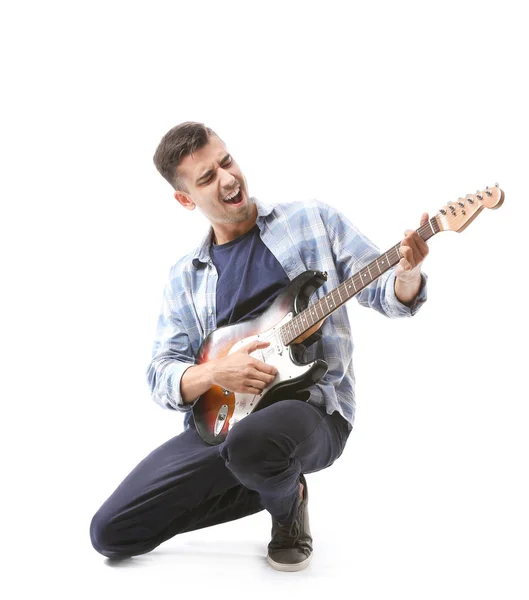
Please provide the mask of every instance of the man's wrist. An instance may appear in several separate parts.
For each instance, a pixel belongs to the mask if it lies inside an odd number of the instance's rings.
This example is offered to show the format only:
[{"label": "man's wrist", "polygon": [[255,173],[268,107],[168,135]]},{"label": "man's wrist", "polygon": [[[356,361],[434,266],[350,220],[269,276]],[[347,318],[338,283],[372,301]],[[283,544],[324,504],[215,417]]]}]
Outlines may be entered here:
[{"label": "man's wrist", "polygon": [[211,361],[198,365],[193,365],[184,372],[180,384],[180,392],[183,402],[187,404],[192,403],[200,396],[213,386],[213,369],[212,369]]},{"label": "man's wrist", "polygon": [[409,280],[403,280],[396,276],[394,288],[396,297],[403,305],[410,306],[413,304],[420,292],[422,281],[421,272],[419,272],[416,276]]}]

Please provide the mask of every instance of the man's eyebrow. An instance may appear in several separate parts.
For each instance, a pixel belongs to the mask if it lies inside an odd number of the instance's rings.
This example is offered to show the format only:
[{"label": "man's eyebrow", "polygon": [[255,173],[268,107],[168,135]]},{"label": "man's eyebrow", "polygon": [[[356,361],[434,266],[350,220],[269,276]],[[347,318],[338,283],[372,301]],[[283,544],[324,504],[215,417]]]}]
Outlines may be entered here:
[{"label": "man's eyebrow", "polygon": [[[196,182],[197,184],[206,179],[214,172],[213,169],[210,168],[197,179]],[[220,164],[226,161],[226,159],[230,158],[230,154],[228,153],[220,160]]]}]

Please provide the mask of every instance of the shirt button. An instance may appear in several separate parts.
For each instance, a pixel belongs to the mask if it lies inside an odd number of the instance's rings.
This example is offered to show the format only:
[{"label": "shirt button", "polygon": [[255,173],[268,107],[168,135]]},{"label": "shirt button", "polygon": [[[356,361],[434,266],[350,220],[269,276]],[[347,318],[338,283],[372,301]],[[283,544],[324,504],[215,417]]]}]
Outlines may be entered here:
[{"label": "shirt button", "polygon": [[209,314],[212,314],[212,310],[211,307],[208,311]]}]

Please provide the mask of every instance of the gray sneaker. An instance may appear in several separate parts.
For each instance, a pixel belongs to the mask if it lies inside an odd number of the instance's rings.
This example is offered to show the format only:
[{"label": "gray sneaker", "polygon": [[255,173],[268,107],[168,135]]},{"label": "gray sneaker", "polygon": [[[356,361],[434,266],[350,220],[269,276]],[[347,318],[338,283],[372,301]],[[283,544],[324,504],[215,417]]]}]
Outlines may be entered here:
[{"label": "gray sneaker", "polygon": [[272,538],[268,546],[267,560],[274,569],[281,571],[296,571],[304,569],[309,563],[312,557],[312,540],[309,523],[308,506],[308,491],[305,477],[301,474],[300,479],[304,487],[303,498],[299,505],[296,518],[292,525],[281,525],[276,519],[272,518]]}]

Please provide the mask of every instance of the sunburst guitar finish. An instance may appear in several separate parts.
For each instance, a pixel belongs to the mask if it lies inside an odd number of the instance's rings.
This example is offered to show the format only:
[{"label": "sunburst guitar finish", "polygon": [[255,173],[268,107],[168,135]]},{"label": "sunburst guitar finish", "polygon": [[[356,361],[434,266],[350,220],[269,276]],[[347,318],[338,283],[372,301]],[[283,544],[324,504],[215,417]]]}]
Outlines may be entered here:
[{"label": "sunburst guitar finish", "polygon": [[238,421],[251,413],[281,399],[290,398],[303,400],[308,399],[309,395],[299,393],[321,379],[327,371],[327,364],[321,359],[305,364],[300,361],[306,346],[320,338],[318,331],[298,344],[285,345],[281,328],[307,307],[308,301],[313,292],[325,282],[326,275],[318,271],[308,271],[301,274],[292,281],[265,312],[256,319],[221,327],[210,334],[202,344],[196,363],[201,364],[217,358],[223,358],[255,340],[271,342],[269,346],[251,353],[253,357],[277,368],[278,373],[273,383],[257,395],[231,392],[219,386],[213,386],[193,404],[193,414],[197,431],[206,442],[212,445],[220,444],[225,438],[228,432]]}]

